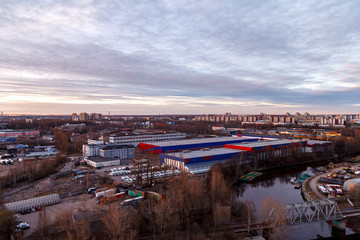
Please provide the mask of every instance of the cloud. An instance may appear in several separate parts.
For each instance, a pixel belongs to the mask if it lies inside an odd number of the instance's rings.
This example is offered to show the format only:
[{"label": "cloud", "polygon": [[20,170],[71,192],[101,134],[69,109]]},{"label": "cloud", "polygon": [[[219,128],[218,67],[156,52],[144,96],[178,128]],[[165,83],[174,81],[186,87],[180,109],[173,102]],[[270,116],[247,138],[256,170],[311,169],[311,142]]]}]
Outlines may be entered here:
[{"label": "cloud", "polygon": [[241,112],[248,111],[280,111],[284,110],[305,111],[328,109],[329,101],[334,112],[354,111],[358,110],[353,103],[360,93],[359,51],[360,47],[360,4],[356,1],[290,1],[229,1],[225,2],[213,1],[145,1],[141,2],[113,1],[82,1],[68,2],[46,1],[9,1],[3,1],[0,7],[0,88],[2,103],[0,107],[6,111],[20,110],[16,106],[28,101],[29,106],[47,103],[52,104],[53,113],[67,111],[63,106],[71,106],[72,111],[98,104],[104,108],[108,105],[117,106],[120,111],[130,104],[135,112],[148,112],[150,106],[160,106],[165,111],[185,111],[187,106],[192,112],[207,113],[224,109]]}]

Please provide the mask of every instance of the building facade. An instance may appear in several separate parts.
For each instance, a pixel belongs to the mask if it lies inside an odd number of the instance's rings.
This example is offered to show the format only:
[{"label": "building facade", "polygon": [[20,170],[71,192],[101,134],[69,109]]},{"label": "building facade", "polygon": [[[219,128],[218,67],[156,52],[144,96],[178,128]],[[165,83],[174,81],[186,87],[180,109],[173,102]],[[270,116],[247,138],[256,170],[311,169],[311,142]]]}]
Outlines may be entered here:
[{"label": "building facade", "polygon": [[126,145],[130,144],[135,146],[142,142],[144,143],[147,142],[167,141],[184,139],[187,135],[184,133],[168,133],[164,134],[144,135],[119,136],[117,137],[111,136],[108,141],[112,144]]},{"label": "building facade", "polygon": [[135,151],[135,147],[131,145],[109,145],[105,147],[99,149],[99,153],[101,157],[106,158],[110,158],[125,159],[134,158]]}]

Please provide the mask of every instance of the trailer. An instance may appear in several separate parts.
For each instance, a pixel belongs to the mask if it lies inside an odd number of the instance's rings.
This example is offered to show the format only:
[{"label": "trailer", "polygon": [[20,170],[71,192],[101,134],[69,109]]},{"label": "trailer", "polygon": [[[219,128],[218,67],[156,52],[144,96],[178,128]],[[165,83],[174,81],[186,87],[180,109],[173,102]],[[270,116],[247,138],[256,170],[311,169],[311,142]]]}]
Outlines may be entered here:
[{"label": "trailer", "polygon": [[112,195],[115,195],[116,191],[115,193],[115,189],[108,189],[108,190],[97,192],[95,193],[95,197],[99,199],[104,197],[108,197]]},{"label": "trailer", "polygon": [[104,197],[98,200],[97,203],[98,204],[102,205],[108,203],[119,200],[120,199],[126,196],[126,192],[120,192],[122,193],[118,193],[114,195],[108,197]]}]

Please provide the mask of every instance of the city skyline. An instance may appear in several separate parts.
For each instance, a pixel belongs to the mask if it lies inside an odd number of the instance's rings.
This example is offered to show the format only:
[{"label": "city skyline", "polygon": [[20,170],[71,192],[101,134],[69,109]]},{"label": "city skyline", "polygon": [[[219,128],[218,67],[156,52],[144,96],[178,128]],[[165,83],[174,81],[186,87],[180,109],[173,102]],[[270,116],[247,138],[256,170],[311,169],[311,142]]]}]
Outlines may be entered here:
[{"label": "city skyline", "polygon": [[61,2],[49,1],[14,1],[4,0],[0,7],[0,110],[7,114],[70,114],[74,112],[93,112],[119,114],[221,114],[228,112],[235,114],[257,114],[261,112],[268,114],[301,113],[308,112],[312,114],[351,113],[360,113],[360,55],[360,2],[356,1],[224,1],[146,1],[139,3],[123,1],[108,1],[104,2],[88,1]]}]

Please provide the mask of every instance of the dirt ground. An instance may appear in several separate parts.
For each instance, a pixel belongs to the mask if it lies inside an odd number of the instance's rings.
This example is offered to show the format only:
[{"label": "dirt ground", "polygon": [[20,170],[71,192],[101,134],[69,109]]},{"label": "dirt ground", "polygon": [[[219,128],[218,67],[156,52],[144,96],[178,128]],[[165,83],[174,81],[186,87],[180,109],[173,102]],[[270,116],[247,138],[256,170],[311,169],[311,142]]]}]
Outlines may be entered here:
[{"label": "dirt ground", "polygon": [[[310,180],[309,185],[310,189],[305,189],[309,192],[313,192],[316,196],[319,199],[323,199],[328,197],[326,196],[319,191],[317,186],[320,184],[322,184],[317,181],[321,178],[329,174],[335,173],[341,170],[345,167],[341,166],[336,168],[327,171],[327,172],[320,174],[314,177]],[[347,164],[356,169],[360,167],[360,164],[356,163],[350,163],[352,164]],[[356,178],[359,176],[353,175],[351,175],[352,177]],[[346,194],[345,195],[346,197]]]},{"label": "dirt ground", "polygon": [[15,169],[20,166],[18,165],[22,163],[16,162],[13,163],[15,164],[9,165],[0,164],[0,177],[6,176],[11,169]]},{"label": "dirt ground", "polygon": [[75,180],[73,175],[69,175],[55,180],[49,177],[39,182],[32,187],[26,188],[20,191],[17,191],[10,189],[6,191],[12,191],[15,193],[4,197],[3,200],[5,202],[12,202],[31,198],[53,193],[58,193],[60,194],[86,189],[95,185],[97,177],[96,175],[89,175],[89,179]]},{"label": "dirt ground", "polygon": [[[103,206],[97,204],[96,199],[93,194],[83,194],[81,195],[75,196],[61,199],[61,203],[54,205],[45,207],[44,209],[45,215],[48,219],[49,222],[53,222],[58,214],[62,213],[70,209],[74,213],[81,211],[95,210],[103,208]],[[20,216],[20,220],[30,224],[30,229],[24,231],[23,240],[28,236],[35,231],[38,225],[39,215],[40,212],[34,212],[29,214],[24,215],[18,214]]]}]

